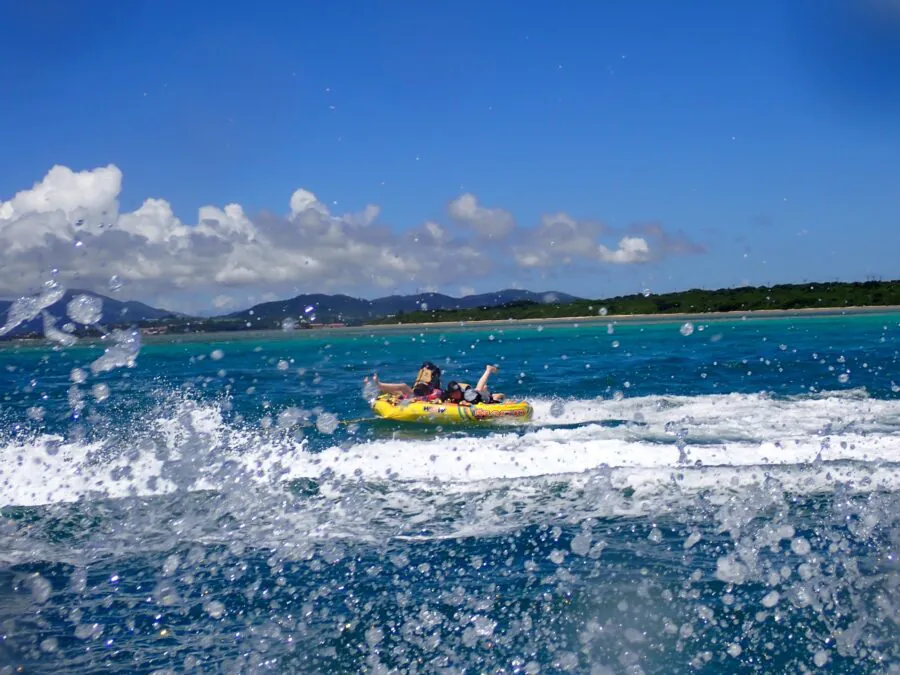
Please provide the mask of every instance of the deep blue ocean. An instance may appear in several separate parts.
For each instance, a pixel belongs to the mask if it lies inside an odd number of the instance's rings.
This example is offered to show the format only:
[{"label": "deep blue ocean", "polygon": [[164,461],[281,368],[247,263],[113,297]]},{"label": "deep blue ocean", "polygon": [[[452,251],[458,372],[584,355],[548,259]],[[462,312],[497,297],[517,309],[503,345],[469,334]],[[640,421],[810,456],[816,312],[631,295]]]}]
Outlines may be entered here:
[{"label": "deep blue ocean", "polygon": [[[99,341],[55,348],[35,343],[0,344],[0,673],[704,673],[900,673],[900,314],[619,323],[611,317],[580,323],[334,330],[145,338],[131,366],[91,369],[108,345]],[[363,378],[375,371],[385,381],[411,381],[426,358],[442,366],[445,378],[473,382],[488,362],[501,366],[491,389],[532,401],[536,415],[530,425],[469,428],[407,425],[371,420]]]}]

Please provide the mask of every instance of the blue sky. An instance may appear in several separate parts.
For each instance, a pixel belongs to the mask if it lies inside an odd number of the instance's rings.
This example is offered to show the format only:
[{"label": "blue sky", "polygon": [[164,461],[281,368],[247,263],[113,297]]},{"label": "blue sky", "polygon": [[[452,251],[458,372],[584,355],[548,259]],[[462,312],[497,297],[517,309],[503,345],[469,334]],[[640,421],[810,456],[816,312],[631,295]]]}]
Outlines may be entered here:
[{"label": "blue sky", "polygon": [[[311,190],[333,218],[379,205],[373,225],[397,238],[431,220],[451,233],[478,234],[477,223],[452,218],[447,204],[468,192],[486,209],[501,210],[516,222],[506,242],[469,240],[484,257],[452,274],[453,259],[441,263],[441,277],[424,269],[409,279],[382,277],[383,286],[374,289],[349,276],[323,283],[331,268],[356,265],[352,258],[323,258],[316,276],[272,278],[235,273],[219,284],[204,267],[195,285],[167,286],[169,272],[134,274],[131,295],[197,308],[220,296],[219,306],[320,289],[372,296],[430,286],[457,295],[460,288],[482,291],[514,285],[600,297],[648,288],[664,291],[694,287],[898,276],[894,256],[900,242],[900,104],[900,11],[859,18],[838,0],[674,3],[663,0],[601,3],[441,2],[322,2],[300,3],[50,1],[23,3],[1,0],[0,26],[4,47],[0,202],[30,189],[58,164],[80,173],[114,164],[121,173],[118,213],[134,212],[149,198],[165,200],[184,225],[196,224],[202,206],[238,203],[253,223],[262,209],[285,218],[295,189]],[[651,255],[624,263],[560,256],[528,268],[504,262],[546,215],[561,211],[614,252],[620,238],[654,222],[667,237],[647,241]],[[112,269],[115,248],[96,239],[110,262],[34,253],[27,260],[57,267],[71,284],[99,285],[92,268]],[[0,280],[0,290],[10,296],[26,276]],[[118,245],[142,246],[135,225]],[[27,217],[24,197],[6,219]],[[403,252],[426,258],[435,246]],[[360,235],[369,247],[378,245],[373,233]],[[66,210],[100,208],[97,200]],[[47,229],[64,239],[59,223]]]}]

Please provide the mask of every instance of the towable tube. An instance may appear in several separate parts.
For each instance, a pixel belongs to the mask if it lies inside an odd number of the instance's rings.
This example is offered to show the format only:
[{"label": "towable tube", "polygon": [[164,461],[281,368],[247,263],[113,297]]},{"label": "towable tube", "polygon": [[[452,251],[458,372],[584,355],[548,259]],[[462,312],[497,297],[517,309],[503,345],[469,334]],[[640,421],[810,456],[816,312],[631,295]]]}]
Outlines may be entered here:
[{"label": "towable tube", "polygon": [[375,415],[389,420],[409,422],[451,424],[474,424],[501,420],[526,422],[531,419],[533,412],[531,405],[524,401],[486,404],[464,405],[448,402],[424,401],[404,399],[394,394],[382,394],[376,398],[372,405]]}]

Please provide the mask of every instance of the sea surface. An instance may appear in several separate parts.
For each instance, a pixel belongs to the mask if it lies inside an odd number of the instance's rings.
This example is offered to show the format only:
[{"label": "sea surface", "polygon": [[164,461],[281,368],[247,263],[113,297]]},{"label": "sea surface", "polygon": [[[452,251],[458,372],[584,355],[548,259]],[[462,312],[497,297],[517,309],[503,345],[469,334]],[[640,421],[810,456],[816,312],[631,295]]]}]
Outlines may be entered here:
[{"label": "sea surface", "polygon": [[[589,322],[283,332],[151,338],[122,350],[113,340],[54,347],[31,343],[0,344],[0,673],[703,673],[900,673],[900,314],[759,318],[637,324],[602,318]],[[376,371],[384,381],[410,381],[426,358],[439,364],[448,378],[474,382],[488,362],[501,366],[491,389],[534,403],[532,424],[471,428],[404,425],[371,419],[363,377]]]}]

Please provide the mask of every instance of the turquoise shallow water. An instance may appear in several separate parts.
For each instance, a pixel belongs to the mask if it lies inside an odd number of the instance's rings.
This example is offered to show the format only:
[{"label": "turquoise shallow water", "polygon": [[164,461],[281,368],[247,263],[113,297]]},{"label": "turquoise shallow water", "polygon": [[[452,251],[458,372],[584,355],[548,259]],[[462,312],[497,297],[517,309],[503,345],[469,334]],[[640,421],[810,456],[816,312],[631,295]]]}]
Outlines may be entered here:
[{"label": "turquoise shallow water", "polygon": [[[146,340],[133,366],[93,374],[103,343],[58,350],[24,344],[0,346],[0,664],[27,672],[791,672],[819,668],[836,672],[884,672],[898,662],[900,454],[900,314],[644,324],[590,323],[257,334]],[[410,380],[425,358],[438,362],[448,378],[474,381],[487,362],[501,365],[492,388],[534,402],[533,424],[473,429],[406,426],[371,419],[361,379],[375,370],[385,380]]]}]

